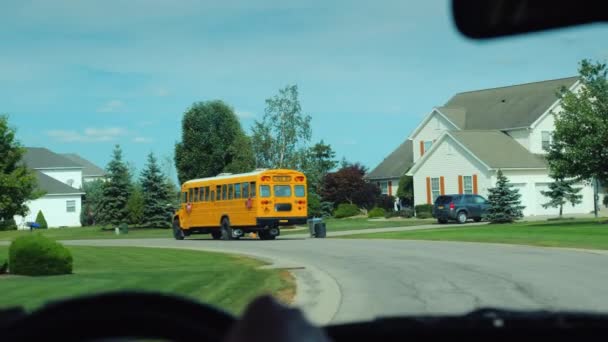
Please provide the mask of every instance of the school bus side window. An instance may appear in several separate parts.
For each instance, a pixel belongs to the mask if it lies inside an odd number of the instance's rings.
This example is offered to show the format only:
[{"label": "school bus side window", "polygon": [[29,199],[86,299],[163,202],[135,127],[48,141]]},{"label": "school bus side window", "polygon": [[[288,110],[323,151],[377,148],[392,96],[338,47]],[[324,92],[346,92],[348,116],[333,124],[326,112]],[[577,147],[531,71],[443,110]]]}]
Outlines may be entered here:
[{"label": "school bus side window", "polygon": [[188,201],[188,193],[184,191],[183,193],[182,191],[182,203],[187,203]]},{"label": "school bus side window", "polygon": [[221,186],[219,185],[217,186],[216,187],[216,200],[218,200],[219,202],[221,195]]},{"label": "school bus side window", "polygon": [[194,195],[193,202],[198,202],[199,196],[199,190],[200,189],[196,188],[194,190]]},{"label": "school bus side window", "polygon": [[191,188],[190,187],[188,194],[188,202],[191,202],[193,198],[193,190],[195,189]]},{"label": "school bus side window", "polygon": [[245,183],[247,182],[243,183],[242,184],[242,197],[246,199],[249,198],[249,183]]},{"label": "school bus side window", "polygon": [[226,200],[227,196],[227,187],[226,185],[222,185],[221,190],[222,194],[221,195],[222,200]]},{"label": "school bus side window", "polygon": [[212,202],[215,201],[215,192],[213,191],[211,191],[210,197]]},{"label": "school bus side window", "polygon": [[242,184],[238,183],[234,185],[234,198],[236,199],[240,199],[241,197],[241,185]]},{"label": "school bus side window", "polygon": [[270,197],[270,186],[268,185],[261,185],[260,188],[260,196],[261,198],[265,198]]},{"label": "school bus side window", "polygon": [[305,197],[305,189],[304,185],[295,185],[294,188],[295,192],[295,196],[298,197]]},{"label": "school bus side window", "polygon": [[198,201],[203,202],[204,200],[204,189],[205,188],[201,187],[199,189],[199,194]]},{"label": "school bus side window", "polygon": [[251,198],[255,198],[256,196],[256,182],[251,182],[250,185],[250,196]]},{"label": "school bus side window", "polygon": [[233,199],[233,188],[234,190],[233,184],[230,184],[228,187],[228,199],[231,200]]},{"label": "school bus side window", "polygon": [[207,187],[205,187],[205,201],[209,201],[210,193],[210,189],[207,185]]}]

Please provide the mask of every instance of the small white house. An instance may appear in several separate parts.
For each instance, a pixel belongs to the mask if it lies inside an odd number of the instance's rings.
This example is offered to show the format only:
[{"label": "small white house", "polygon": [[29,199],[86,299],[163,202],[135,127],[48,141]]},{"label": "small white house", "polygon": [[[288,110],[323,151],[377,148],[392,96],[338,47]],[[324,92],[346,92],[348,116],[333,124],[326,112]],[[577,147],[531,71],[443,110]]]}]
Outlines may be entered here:
[{"label": "small white house", "polygon": [[69,159],[44,148],[28,148],[24,157],[24,163],[30,168],[34,170],[38,183],[38,188],[45,193],[42,197],[28,202],[29,212],[25,217],[15,216],[15,221],[19,229],[29,229],[26,222],[34,222],[39,211],[43,213],[49,227],[66,227],[81,226],[80,219],[82,197],[83,167]]},{"label": "small white house", "polygon": [[[497,169],[502,171],[519,191],[525,216],[540,215],[556,215],[559,209],[542,207],[549,199],[542,194],[554,180],[549,177],[549,170],[545,158],[554,129],[554,118],[551,113],[561,111],[560,101],[555,94],[563,86],[577,92],[581,86],[577,77],[566,78],[455,94],[444,106],[434,108],[416,128],[408,138],[411,149],[411,166],[405,174],[413,177],[415,204],[432,204],[440,194],[473,193],[487,197],[488,189],[495,186]],[[583,201],[576,206],[564,205],[564,213],[589,213],[593,211],[593,188],[587,184],[578,184],[582,189]],[[407,160],[401,160],[403,164],[410,163],[409,155]],[[398,179],[399,174],[395,174],[393,179]]]}]

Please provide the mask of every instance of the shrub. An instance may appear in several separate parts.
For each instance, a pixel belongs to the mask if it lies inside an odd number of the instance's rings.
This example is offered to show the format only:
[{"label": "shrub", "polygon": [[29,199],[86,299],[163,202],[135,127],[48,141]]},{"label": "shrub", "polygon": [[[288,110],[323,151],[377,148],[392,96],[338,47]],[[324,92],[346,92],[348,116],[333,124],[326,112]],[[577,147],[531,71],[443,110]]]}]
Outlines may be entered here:
[{"label": "shrub", "polygon": [[399,217],[406,218],[410,218],[414,216],[414,212],[413,209],[409,208],[406,208],[399,211],[397,211],[387,212],[385,215],[386,218]]},{"label": "shrub", "polygon": [[383,217],[386,215],[386,211],[382,208],[376,207],[374,208],[368,212],[368,218],[372,218]]},{"label": "shrub", "polygon": [[338,207],[334,212],[334,217],[337,218],[342,218],[355,216],[360,214],[360,209],[355,204],[343,203],[338,205]]},{"label": "shrub", "polygon": [[383,195],[378,196],[376,203],[376,207],[384,209],[386,211],[394,211],[394,206],[395,198],[396,197],[383,194]]},{"label": "shrub", "polygon": [[416,217],[424,219],[424,218],[428,218],[432,217],[432,205],[430,204],[423,204],[419,205],[415,206]]},{"label": "shrub", "polygon": [[17,229],[17,226],[13,217],[9,219],[0,221],[0,231],[15,230]]},{"label": "shrub", "polygon": [[68,249],[59,243],[40,234],[32,234],[19,237],[12,242],[9,248],[9,265],[11,274],[32,275],[30,276],[69,274],[72,273],[73,261],[71,254]]},{"label": "shrub", "polygon": [[47,229],[48,227],[48,225],[44,216],[44,215],[40,209],[37,215],[35,222],[39,224],[39,229]]},{"label": "shrub", "polygon": [[3,264],[0,264],[0,275],[7,273],[8,269],[8,260],[7,262],[6,260],[1,263]]}]

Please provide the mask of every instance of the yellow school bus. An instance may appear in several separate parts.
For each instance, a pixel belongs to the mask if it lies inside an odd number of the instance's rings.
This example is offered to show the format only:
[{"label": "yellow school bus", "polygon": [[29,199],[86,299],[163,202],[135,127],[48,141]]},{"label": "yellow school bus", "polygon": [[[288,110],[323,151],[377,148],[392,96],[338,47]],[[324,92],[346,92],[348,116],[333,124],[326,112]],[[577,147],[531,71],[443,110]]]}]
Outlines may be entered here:
[{"label": "yellow school bus", "polygon": [[211,234],[214,239],[230,240],[239,238],[247,233],[256,232],[261,240],[274,240],[280,233],[280,226],[307,223],[307,192],[305,175],[299,171],[284,169],[259,169],[253,172],[238,174],[223,174],[213,177],[189,180],[182,185],[180,196],[180,207],[173,217],[173,227],[174,237],[180,241],[191,234]]}]

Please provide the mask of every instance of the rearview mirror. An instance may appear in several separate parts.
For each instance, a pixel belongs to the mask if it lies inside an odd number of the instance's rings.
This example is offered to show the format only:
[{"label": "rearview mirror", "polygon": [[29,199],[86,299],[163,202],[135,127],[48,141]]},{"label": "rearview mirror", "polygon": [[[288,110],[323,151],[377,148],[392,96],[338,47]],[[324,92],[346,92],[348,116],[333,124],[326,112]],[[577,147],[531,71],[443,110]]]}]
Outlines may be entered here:
[{"label": "rearview mirror", "polygon": [[597,0],[581,1],[544,0],[452,0],[452,8],[455,25],[461,33],[470,38],[477,39],[484,39],[511,35],[604,21],[608,21],[608,1]]}]

